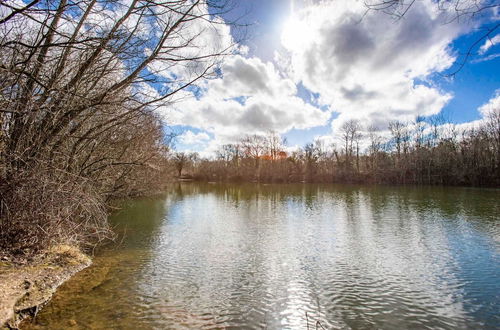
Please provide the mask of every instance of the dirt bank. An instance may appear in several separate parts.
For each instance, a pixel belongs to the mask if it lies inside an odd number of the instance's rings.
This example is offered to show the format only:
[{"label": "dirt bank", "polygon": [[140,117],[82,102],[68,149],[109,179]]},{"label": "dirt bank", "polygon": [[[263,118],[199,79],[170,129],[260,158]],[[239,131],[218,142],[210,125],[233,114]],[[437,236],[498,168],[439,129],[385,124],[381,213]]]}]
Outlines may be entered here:
[{"label": "dirt bank", "polygon": [[21,321],[26,318],[35,316],[38,312],[50,299],[58,287],[76,273],[87,267],[91,264],[91,259],[74,247],[65,245],[61,245],[51,249],[38,257],[28,265],[21,266],[13,264],[6,260],[0,262],[0,329],[16,329]]}]

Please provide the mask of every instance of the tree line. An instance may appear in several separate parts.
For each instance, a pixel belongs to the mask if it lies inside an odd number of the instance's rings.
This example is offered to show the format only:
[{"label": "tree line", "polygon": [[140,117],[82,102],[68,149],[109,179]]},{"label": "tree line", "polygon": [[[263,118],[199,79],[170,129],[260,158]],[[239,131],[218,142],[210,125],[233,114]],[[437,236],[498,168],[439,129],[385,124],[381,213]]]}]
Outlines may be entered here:
[{"label": "tree line", "polygon": [[446,124],[440,116],[429,118],[418,117],[412,122],[391,121],[386,130],[389,134],[371,127],[364,128],[358,120],[350,120],[344,123],[337,132],[335,143],[327,144],[321,140],[317,140],[291,152],[287,150],[286,141],[275,133],[247,136],[237,143],[222,145],[213,159],[199,159],[196,154],[187,155],[179,153],[171,160],[176,164],[179,176],[184,168],[185,177],[206,181],[295,182],[330,182],[388,184],[455,185],[472,186],[500,186],[500,109],[494,109],[488,113],[482,122],[475,127],[464,128],[451,124]]}]

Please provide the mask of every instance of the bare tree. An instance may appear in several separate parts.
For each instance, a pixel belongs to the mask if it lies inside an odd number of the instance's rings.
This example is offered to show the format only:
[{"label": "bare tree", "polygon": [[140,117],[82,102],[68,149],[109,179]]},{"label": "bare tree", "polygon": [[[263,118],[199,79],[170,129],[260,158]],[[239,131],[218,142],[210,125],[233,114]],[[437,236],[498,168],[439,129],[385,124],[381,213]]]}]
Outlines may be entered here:
[{"label": "bare tree", "polygon": [[371,125],[368,129],[368,133],[367,137],[369,138],[369,145],[368,150],[370,161],[370,170],[374,173],[378,168],[378,163],[379,153],[381,152],[382,148],[382,143],[383,143],[382,139],[378,133],[376,127],[372,126]]},{"label": "bare tree", "polygon": [[351,160],[354,153],[354,149],[356,149],[356,153],[357,167],[359,170],[359,141],[361,137],[361,126],[358,120],[351,119],[347,121],[342,125],[340,130],[342,138],[344,142],[345,164],[346,168],[351,167]]},{"label": "bare tree", "polygon": [[283,139],[280,134],[276,133],[277,132],[270,131],[266,136],[267,141],[266,142],[266,146],[268,150],[269,157],[273,160],[276,160],[280,158],[280,152],[283,152],[287,142],[286,139]]},{"label": "bare tree", "polygon": [[240,142],[243,151],[246,156],[254,159],[254,163],[256,170],[256,177],[257,181],[260,181],[261,167],[261,163],[262,157],[266,154],[267,150],[267,141],[265,136],[254,134],[256,135],[249,135],[243,138]]},{"label": "bare tree", "polygon": [[[155,183],[150,179],[163,172],[168,151],[159,119],[155,114],[156,108],[170,105],[187,88],[194,87],[199,81],[213,77],[223,56],[231,54],[235,45],[225,21],[219,16],[231,8],[229,1],[194,0],[190,1],[115,0],[42,1],[0,1],[0,162],[0,217],[3,224],[14,223],[26,194],[23,189],[38,176],[38,181],[58,183],[45,186],[54,189],[70,180],[85,182],[84,191],[97,195],[88,198],[103,201],[113,196],[139,193],[143,190],[137,182],[146,185]],[[56,224],[62,222],[61,215],[54,214]],[[50,199],[53,194],[47,190],[44,195]],[[41,202],[32,205],[46,205]]]},{"label": "bare tree", "polygon": [[496,108],[492,109],[486,114],[486,130],[488,135],[492,142],[493,155],[492,160],[492,167],[499,177],[500,175],[500,108]]},{"label": "bare tree", "polygon": [[217,158],[224,161],[226,164],[233,161],[237,163],[238,163],[239,159],[241,156],[241,148],[239,144],[226,144],[221,146],[217,152]]},{"label": "bare tree", "polygon": [[402,122],[398,121],[390,121],[388,127],[392,135],[393,141],[396,147],[398,161],[400,160],[404,131],[403,133],[404,128],[404,124]]},{"label": "bare tree", "polygon": [[[500,7],[500,5],[497,1],[493,0],[475,1],[477,0],[439,0],[435,1],[440,10],[445,11],[449,14],[448,19],[453,20],[463,18],[468,18],[468,19],[476,17],[486,11],[494,10]],[[378,10],[394,16],[398,18],[402,18],[415,6],[416,0],[366,0],[365,3],[366,7],[371,10]]]},{"label": "bare tree", "polygon": [[249,135],[243,138],[240,143],[242,147],[244,153],[248,156],[255,159],[259,159],[264,156],[267,150],[267,141],[266,137],[259,135],[255,134],[253,135]]},{"label": "bare tree", "polygon": [[[135,116],[171,102],[175,94],[199,80],[210,76],[222,55],[229,53],[232,46],[231,42],[221,42],[224,26],[221,20],[213,19],[214,13],[209,10],[210,1],[139,1],[123,2],[86,0],[75,3],[62,0],[58,4],[32,6],[16,14],[3,23],[0,48],[3,54],[0,65],[1,86],[3,91],[2,106],[2,121],[6,129],[4,134],[9,142],[6,146],[6,153],[15,154],[14,168],[26,165],[44,154],[49,156],[59,152],[65,142],[70,138],[74,145],[79,145],[93,136]],[[86,123],[94,117],[113,112],[119,107],[119,113],[97,124],[87,128]],[[143,33],[144,28],[150,30],[150,34]],[[9,2],[2,2],[2,6],[9,6]]]},{"label": "bare tree", "polygon": [[187,165],[191,164],[197,160],[198,159],[198,155],[199,154],[195,153],[176,152],[173,156],[173,160],[175,167],[177,171],[178,177],[182,177],[182,172],[187,166]]}]

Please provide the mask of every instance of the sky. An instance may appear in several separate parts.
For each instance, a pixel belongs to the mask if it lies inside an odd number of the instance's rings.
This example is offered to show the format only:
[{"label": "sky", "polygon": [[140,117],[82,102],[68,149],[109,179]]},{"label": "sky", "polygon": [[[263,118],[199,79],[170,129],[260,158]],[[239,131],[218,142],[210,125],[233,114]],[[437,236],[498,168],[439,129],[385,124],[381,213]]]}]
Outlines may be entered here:
[{"label": "sky", "polygon": [[[177,132],[176,149],[182,151],[194,151],[205,157],[212,157],[222,144],[238,142],[245,134],[263,134],[274,131],[286,138],[290,149],[301,147],[317,138],[333,143],[343,122],[352,119],[359,120],[365,129],[371,127],[383,133],[391,120],[412,121],[419,115],[428,118],[439,116],[448,122],[463,126],[475,125],[481,121],[487,108],[500,106],[500,29],[496,28],[487,38],[480,40],[487,30],[498,26],[500,19],[498,9],[485,11],[475,19],[454,19],[454,12],[438,9],[434,0],[417,0],[401,19],[379,11],[368,11],[364,1],[264,0],[241,0],[235,2],[236,8],[220,17],[226,21],[247,24],[244,38],[240,41],[242,28],[235,26],[221,32],[230,35],[222,37],[238,42],[237,51],[224,59],[216,79],[204,81],[196,92],[187,91],[183,100],[161,110],[168,129]],[[466,60],[464,56],[475,42],[470,55]],[[455,73],[464,60],[466,64]]]}]

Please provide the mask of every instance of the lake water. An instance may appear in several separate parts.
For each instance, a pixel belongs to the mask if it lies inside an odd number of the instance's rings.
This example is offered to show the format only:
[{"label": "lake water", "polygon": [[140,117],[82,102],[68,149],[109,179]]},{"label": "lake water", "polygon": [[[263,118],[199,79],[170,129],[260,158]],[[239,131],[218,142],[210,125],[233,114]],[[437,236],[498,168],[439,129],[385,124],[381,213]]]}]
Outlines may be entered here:
[{"label": "lake water", "polygon": [[97,252],[92,267],[78,274],[59,289],[54,298],[38,315],[35,322],[24,326],[28,329],[181,329],[221,328],[248,329],[415,329],[500,328],[500,190],[419,187],[373,187],[330,185],[232,185],[187,183],[173,186],[171,191],[163,196],[126,202],[121,211],[110,217],[121,237],[115,243]]}]

